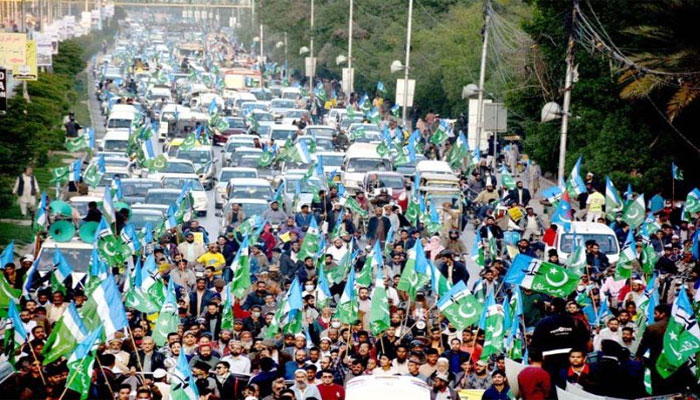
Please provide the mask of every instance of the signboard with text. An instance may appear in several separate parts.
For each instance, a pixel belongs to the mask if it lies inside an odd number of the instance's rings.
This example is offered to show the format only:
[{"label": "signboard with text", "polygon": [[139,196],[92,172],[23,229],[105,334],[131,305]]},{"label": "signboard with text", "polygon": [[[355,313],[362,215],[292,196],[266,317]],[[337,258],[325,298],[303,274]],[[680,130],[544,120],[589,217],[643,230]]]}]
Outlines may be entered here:
[{"label": "signboard with text", "polygon": [[37,46],[36,41],[30,40],[26,42],[26,57],[24,65],[22,65],[17,69],[13,71],[13,79],[23,81],[35,81],[38,79],[37,56]]},{"label": "signboard with text", "polygon": [[0,66],[4,67],[5,69],[14,71],[26,64],[26,51],[27,45],[26,34],[22,33],[8,33],[0,32]]}]

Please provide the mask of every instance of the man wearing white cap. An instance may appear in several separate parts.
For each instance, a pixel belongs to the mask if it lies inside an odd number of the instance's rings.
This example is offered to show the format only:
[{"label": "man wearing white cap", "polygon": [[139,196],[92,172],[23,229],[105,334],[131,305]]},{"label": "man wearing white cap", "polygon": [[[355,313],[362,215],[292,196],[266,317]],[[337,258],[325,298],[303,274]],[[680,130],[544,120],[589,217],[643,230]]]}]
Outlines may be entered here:
[{"label": "man wearing white cap", "polygon": [[321,399],[321,395],[318,389],[315,385],[309,385],[307,381],[307,374],[306,370],[302,369],[298,369],[294,372],[294,376],[295,384],[290,388],[294,391],[296,400],[305,400],[311,398]]},{"label": "man wearing white cap", "polygon": [[230,372],[236,374],[244,374],[249,375],[251,368],[251,363],[248,357],[242,354],[243,348],[241,341],[232,340],[229,344],[230,354],[222,358],[221,361],[226,361],[230,366]]},{"label": "man wearing white cap", "polygon": [[167,374],[165,370],[161,368],[157,368],[153,373],[154,384],[159,390],[162,396],[161,399],[164,400],[169,400],[170,392],[170,385],[167,381],[166,376]]}]

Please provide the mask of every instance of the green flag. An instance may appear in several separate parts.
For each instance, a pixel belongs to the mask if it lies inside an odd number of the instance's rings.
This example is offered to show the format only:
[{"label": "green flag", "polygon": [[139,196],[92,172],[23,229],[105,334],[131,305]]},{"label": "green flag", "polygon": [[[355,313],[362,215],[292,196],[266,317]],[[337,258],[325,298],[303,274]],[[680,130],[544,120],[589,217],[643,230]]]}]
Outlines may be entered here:
[{"label": "green flag", "polygon": [[69,152],[76,152],[84,150],[89,149],[89,144],[87,139],[85,135],[81,135],[75,138],[66,138],[65,143],[66,150]]},{"label": "green flag", "polygon": [[421,289],[428,281],[429,277],[424,273],[419,271],[427,271],[427,262],[421,241],[417,241],[413,248],[408,250],[408,259],[400,278],[397,288],[408,293],[411,299],[415,299],[417,291]]},{"label": "green flag", "polygon": [[74,304],[72,301],[55,324],[50,334],[42,351],[44,357],[43,364],[48,365],[62,356],[65,356],[72,352],[76,345],[84,340],[87,335],[87,331],[82,321]]},{"label": "green flag", "polygon": [[103,260],[110,266],[122,265],[131,254],[131,250],[128,245],[124,244],[120,237],[117,237],[113,235],[108,235],[98,240],[98,250]]},{"label": "green flag", "polygon": [[341,323],[350,324],[354,323],[357,319],[358,311],[358,302],[355,295],[355,272],[354,268],[351,268],[345,286],[343,293],[339,301],[336,313],[336,317],[339,319]]},{"label": "green flag", "polygon": [[311,222],[303,239],[298,255],[298,259],[303,261],[307,257],[315,257],[319,249],[320,243],[320,234],[318,226],[314,217],[312,217]]},{"label": "green flag", "polygon": [[663,340],[663,352],[669,364],[679,368],[682,365],[694,354],[700,351],[700,326],[698,326],[695,313],[687,296],[685,288],[681,288],[680,292],[673,304],[671,314]]},{"label": "green flag", "polygon": [[644,243],[642,249],[640,256],[640,260],[644,273],[649,275],[653,274],[654,269],[659,257],[652,246],[648,243]]},{"label": "green flag", "polygon": [[161,308],[156,321],[152,336],[156,345],[161,346],[167,342],[167,337],[169,333],[177,332],[180,321],[177,308],[177,303],[175,297],[175,290],[173,280],[171,279],[168,285],[166,298]]},{"label": "green flag", "polygon": [[62,167],[52,168],[51,170],[52,178],[50,182],[53,183],[63,182],[67,182],[69,178],[69,175],[70,171],[69,166],[64,166],[66,167]]},{"label": "green flag", "polygon": [[[370,330],[375,336],[386,330],[390,325],[390,315],[388,299],[383,279],[382,266],[379,266],[378,272],[375,281],[374,291],[372,295],[371,306],[369,317]],[[368,269],[366,265],[364,269]]]},{"label": "green flag", "polygon": [[446,141],[448,137],[448,133],[446,132],[445,128],[442,123],[441,123],[438,128],[429,139],[430,142],[435,145],[440,145]]},{"label": "green flag", "polygon": [[96,164],[91,164],[85,171],[83,176],[83,180],[90,188],[94,189],[98,187],[102,178],[102,174],[100,173],[98,168]]},{"label": "green flag", "polygon": [[261,167],[265,168],[270,166],[274,160],[274,157],[272,153],[267,149],[262,154],[258,161],[258,166]]},{"label": "green flag", "polygon": [[351,211],[359,214],[364,218],[368,216],[368,212],[361,207],[353,197],[347,196],[342,198],[341,199],[341,205],[351,210]]},{"label": "green flag", "polygon": [[624,208],[622,218],[632,229],[634,229],[641,225],[644,222],[646,215],[644,195],[640,194],[630,203]]},{"label": "green flag", "polygon": [[100,327],[91,332],[85,340],[78,345],[69,358],[67,364],[69,371],[68,377],[66,383],[66,387],[80,394],[81,400],[85,400],[88,397],[95,358],[95,347],[99,338],[102,334],[102,328]]},{"label": "green flag", "polygon": [[498,304],[493,304],[487,307],[486,313],[485,324],[486,330],[485,339],[481,356],[481,360],[488,360],[491,355],[500,353],[503,348],[504,334],[505,314],[502,305]]},{"label": "green flag", "polygon": [[233,270],[233,279],[231,285],[231,291],[234,297],[238,299],[242,298],[251,285],[250,272],[250,267],[249,248],[248,237],[245,237],[238,252],[231,265],[231,269]]},{"label": "green flag", "polygon": [[14,289],[5,278],[4,274],[0,274],[0,308],[4,309],[8,307],[10,301],[13,301],[19,298],[22,292],[22,289]]},{"label": "green flag", "polygon": [[418,202],[414,196],[410,196],[408,205],[406,209],[405,216],[410,223],[414,226],[418,225],[418,221],[420,212],[420,207]]},{"label": "green flag", "polygon": [[516,185],[512,176],[508,170],[504,167],[503,166],[501,173],[501,183],[506,189],[511,190],[516,188]]},{"label": "green flag", "polygon": [[459,331],[478,322],[483,308],[482,304],[471,294],[463,282],[460,282],[451,288],[438,302],[438,306],[440,313],[446,317]]},{"label": "green flag", "polygon": [[190,150],[195,147],[197,143],[196,135],[193,131],[186,136],[184,140],[179,147],[180,149],[185,151]]}]

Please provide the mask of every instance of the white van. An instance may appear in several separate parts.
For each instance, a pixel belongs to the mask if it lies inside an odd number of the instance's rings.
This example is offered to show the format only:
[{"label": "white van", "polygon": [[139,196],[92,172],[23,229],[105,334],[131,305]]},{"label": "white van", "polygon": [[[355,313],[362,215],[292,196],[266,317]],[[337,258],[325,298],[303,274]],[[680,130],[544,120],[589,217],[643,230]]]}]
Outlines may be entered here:
[{"label": "white van", "polygon": [[408,376],[383,376],[361,375],[348,381],[346,385],[346,400],[381,400],[389,398],[405,400],[430,400],[431,396],[431,391],[429,386],[422,380]]},{"label": "white van", "polygon": [[298,88],[292,87],[282,88],[281,97],[283,99],[289,99],[294,100],[301,96],[301,90]]},{"label": "white van", "polygon": [[563,226],[557,225],[557,231],[556,240],[553,247],[549,246],[545,246],[545,254],[551,249],[556,249],[561,262],[565,262],[577,246],[585,246],[586,241],[593,240],[599,245],[600,251],[606,255],[610,263],[615,263],[619,260],[620,250],[618,241],[614,231],[606,225],[601,223],[575,221],[570,223],[571,225],[570,230],[567,232]]},{"label": "white van", "polygon": [[106,127],[108,130],[115,129],[122,129],[129,130],[134,120],[135,116],[135,112],[133,112],[122,110],[113,110],[109,114]]},{"label": "white van", "polygon": [[378,145],[373,143],[354,143],[348,149],[345,156],[342,169],[343,173],[343,184],[350,194],[355,194],[362,186],[367,171],[392,171],[391,162],[389,158],[380,156],[377,152]]},{"label": "white van", "polygon": [[110,152],[126,153],[128,145],[129,134],[129,130],[117,129],[108,129],[103,138],[99,141],[98,148],[99,151]]}]

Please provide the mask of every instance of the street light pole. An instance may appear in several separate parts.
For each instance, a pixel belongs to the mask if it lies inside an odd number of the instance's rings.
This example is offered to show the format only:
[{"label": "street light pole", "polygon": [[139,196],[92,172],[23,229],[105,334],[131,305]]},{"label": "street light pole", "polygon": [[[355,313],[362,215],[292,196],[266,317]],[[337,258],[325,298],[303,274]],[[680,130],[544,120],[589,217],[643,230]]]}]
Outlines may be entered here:
[{"label": "street light pole", "polygon": [[408,90],[409,86],[408,82],[410,59],[411,36],[412,24],[412,20],[413,0],[409,0],[408,18],[407,27],[407,33],[405,57],[404,72],[404,81],[403,104],[402,117],[404,125],[404,128],[408,128],[407,114],[408,102]]},{"label": "street light pole", "polygon": [[562,118],[561,131],[558,168],[558,181],[563,182],[565,174],[565,163],[569,113],[573,80],[574,46],[573,25],[575,24],[577,7],[577,0],[574,0],[574,7],[573,7],[571,24],[572,28],[568,38],[566,58],[566,71],[563,103],[562,108]]},{"label": "street light pole", "polygon": [[314,52],[314,31],[313,33],[314,25],[314,0],[311,0],[311,4],[310,27],[311,31],[310,44],[310,70],[309,89],[309,93],[313,93],[314,77],[315,73]]},{"label": "street light pole", "polygon": [[353,28],[353,12],[354,0],[350,0],[349,9],[349,15],[348,38],[348,75],[349,81],[347,94],[349,99],[350,94],[354,91],[354,74],[352,70],[352,50]]},{"label": "street light pole", "polygon": [[[481,137],[483,129],[484,97],[485,90],[484,89],[487,52],[488,40],[488,26],[490,18],[487,7],[484,25],[484,33],[481,58],[478,93],[478,98],[476,122],[476,134],[475,149],[481,149]],[[494,146],[494,153],[496,150]]]},{"label": "street light pole", "polygon": [[284,79],[286,79],[288,83],[289,81],[288,60],[288,45],[287,32],[284,32]]}]

